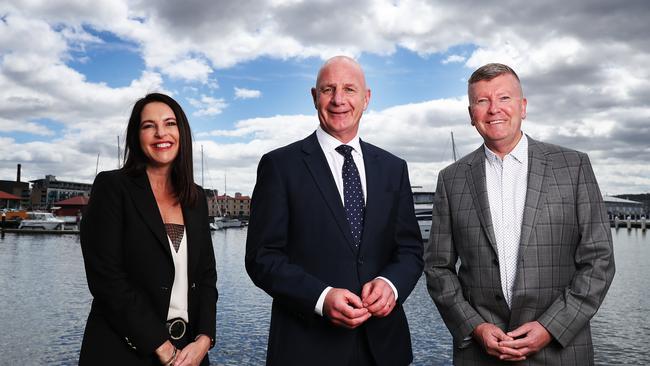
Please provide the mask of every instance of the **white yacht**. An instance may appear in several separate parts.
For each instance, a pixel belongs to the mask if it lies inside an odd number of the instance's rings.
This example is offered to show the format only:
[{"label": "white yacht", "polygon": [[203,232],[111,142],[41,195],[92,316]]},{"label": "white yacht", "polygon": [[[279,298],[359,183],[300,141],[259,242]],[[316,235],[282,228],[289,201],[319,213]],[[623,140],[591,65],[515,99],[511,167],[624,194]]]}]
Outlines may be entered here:
[{"label": "white yacht", "polygon": [[244,226],[244,222],[236,218],[220,217],[215,217],[213,223],[210,223],[210,228],[213,230],[219,230],[234,227],[240,227]]},{"label": "white yacht", "polygon": [[64,226],[65,221],[55,217],[52,213],[42,212],[27,212],[27,218],[22,220],[18,228],[21,229],[32,229],[51,230],[55,230],[60,229]]},{"label": "white yacht", "polygon": [[426,190],[419,186],[412,186],[415,213],[421,233],[422,238],[425,243],[429,239],[432,222],[432,211],[434,192],[431,190]]}]

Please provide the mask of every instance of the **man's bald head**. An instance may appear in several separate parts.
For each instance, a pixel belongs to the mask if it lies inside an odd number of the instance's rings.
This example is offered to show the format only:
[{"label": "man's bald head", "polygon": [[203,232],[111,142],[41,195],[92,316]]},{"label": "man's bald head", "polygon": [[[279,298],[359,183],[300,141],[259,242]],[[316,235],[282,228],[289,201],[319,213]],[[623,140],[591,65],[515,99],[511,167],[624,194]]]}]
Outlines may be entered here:
[{"label": "man's bald head", "polygon": [[321,79],[323,73],[325,69],[345,64],[352,67],[357,69],[362,81],[362,88],[367,89],[364,72],[361,66],[357,61],[350,57],[342,55],[338,55],[331,58],[326,61],[321,67],[318,73],[316,82],[316,86],[318,86]]}]

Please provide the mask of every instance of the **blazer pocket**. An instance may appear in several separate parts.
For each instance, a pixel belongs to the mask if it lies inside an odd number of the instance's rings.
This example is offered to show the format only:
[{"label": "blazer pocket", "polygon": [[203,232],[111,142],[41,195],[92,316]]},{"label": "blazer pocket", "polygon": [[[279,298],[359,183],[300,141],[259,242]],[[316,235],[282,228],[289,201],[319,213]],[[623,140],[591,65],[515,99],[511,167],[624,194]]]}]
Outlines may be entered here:
[{"label": "blazer pocket", "polygon": [[575,218],[576,215],[575,210],[575,202],[572,197],[562,196],[557,197],[548,197],[545,206],[546,210],[548,213],[549,222],[554,223],[556,222],[561,223],[565,223],[570,222],[572,217]]}]

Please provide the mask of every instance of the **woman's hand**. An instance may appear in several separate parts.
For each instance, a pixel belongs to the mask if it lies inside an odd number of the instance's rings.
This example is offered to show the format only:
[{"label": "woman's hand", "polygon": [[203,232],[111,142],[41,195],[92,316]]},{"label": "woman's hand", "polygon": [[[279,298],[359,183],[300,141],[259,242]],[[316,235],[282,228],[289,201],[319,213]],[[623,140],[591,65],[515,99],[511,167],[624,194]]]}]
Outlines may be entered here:
[{"label": "woman's hand", "polygon": [[209,337],[205,335],[199,335],[194,342],[190,343],[181,350],[177,356],[176,363],[175,361],[174,366],[198,366],[201,362],[207,353],[211,345],[211,341]]},{"label": "woman's hand", "polygon": [[174,356],[176,349],[174,345],[168,340],[160,346],[155,350],[155,352],[161,364],[165,365],[171,361]]}]

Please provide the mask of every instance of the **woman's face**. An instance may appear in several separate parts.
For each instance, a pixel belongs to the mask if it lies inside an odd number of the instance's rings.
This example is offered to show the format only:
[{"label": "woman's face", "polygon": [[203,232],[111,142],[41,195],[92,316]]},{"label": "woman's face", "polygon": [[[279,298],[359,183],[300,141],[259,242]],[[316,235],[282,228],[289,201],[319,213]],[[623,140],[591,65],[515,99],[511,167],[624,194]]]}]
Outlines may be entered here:
[{"label": "woman's face", "polygon": [[140,131],[139,136],[141,149],[149,160],[148,165],[155,167],[170,167],[178,154],[179,148],[179,131],[175,115],[172,109],[164,103],[160,102],[152,102],[145,105],[141,113]]}]

